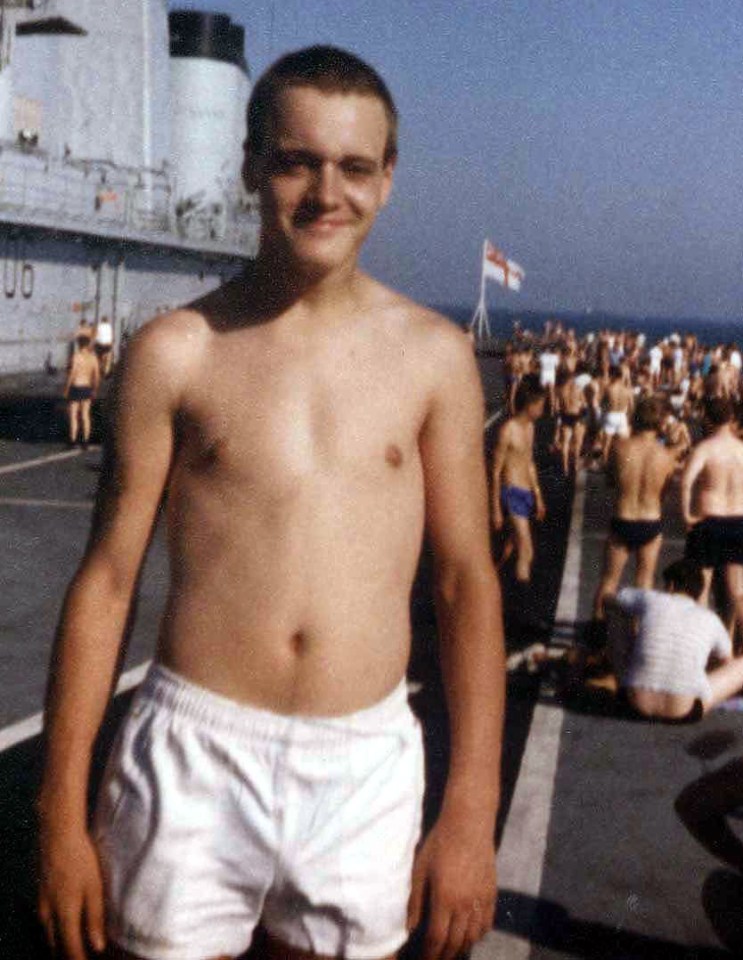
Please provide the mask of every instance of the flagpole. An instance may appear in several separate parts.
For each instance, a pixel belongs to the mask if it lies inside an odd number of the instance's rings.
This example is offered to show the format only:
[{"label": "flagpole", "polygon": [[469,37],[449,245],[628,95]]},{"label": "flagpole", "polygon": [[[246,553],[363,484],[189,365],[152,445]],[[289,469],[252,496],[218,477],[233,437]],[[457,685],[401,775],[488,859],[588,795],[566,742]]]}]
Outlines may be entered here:
[{"label": "flagpole", "polygon": [[486,304],[486,288],[485,265],[485,259],[487,244],[487,238],[483,243],[481,262],[481,275],[480,296],[476,309],[470,322],[469,329],[474,332],[477,339],[483,339],[483,335],[486,334],[488,339],[490,338],[490,327]]}]

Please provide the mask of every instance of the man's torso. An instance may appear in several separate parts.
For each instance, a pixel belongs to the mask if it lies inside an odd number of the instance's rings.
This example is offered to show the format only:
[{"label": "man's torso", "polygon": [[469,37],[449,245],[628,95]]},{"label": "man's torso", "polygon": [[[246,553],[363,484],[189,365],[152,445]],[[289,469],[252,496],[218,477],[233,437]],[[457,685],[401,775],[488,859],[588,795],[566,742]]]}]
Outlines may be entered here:
[{"label": "man's torso", "polygon": [[618,442],[614,456],[614,467],[617,483],[617,499],[615,510],[617,516],[626,519],[641,519],[650,520],[659,518],[661,513],[661,495],[669,474],[672,462],[668,454],[655,439],[649,441],[646,437],[639,435]]},{"label": "man's torso", "polygon": [[696,479],[696,495],[697,509],[702,516],[743,516],[743,443],[727,433],[718,433],[699,444],[699,452],[704,454],[703,465]]},{"label": "man's torso", "polygon": [[424,521],[423,479],[418,440],[427,412],[430,385],[424,356],[417,354],[420,333],[399,308],[376,316],[351,318],[332,333],[288,338],[272,323],[221,332],[204,328],[200,353],[178,416],[168,500],[171,590],[161,630],[160,657],[165,664],[187,678],[224,695],[281,712],[343,713],[377,701],[394,687],[404,672],[409,648],[409,592],[417,563]]},{"label": "man's torso", "polygon": [[502,481],[505,485],[516,486],[526,489],[531,489],[532,485],[531,468],[533,457],[533,448],[534,428],[532,423],[522,421],[518,416],[511,419],[504,427],[507,431],[507,442],[506,455],[503,467]]}]

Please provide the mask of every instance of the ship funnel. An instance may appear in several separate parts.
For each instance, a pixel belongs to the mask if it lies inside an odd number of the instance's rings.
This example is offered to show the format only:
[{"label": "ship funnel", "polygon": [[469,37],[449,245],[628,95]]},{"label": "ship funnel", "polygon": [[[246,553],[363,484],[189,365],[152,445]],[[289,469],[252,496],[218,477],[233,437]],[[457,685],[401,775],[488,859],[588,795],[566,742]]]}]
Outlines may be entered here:
[{"label": "ship funnel", "polygon": [[202,239],[222,239],[225,233],[228,211],[239,202],[242,147],[246,134],[245,110],[249,91],[248,71],[244,51],[244,29],[231,21],[229,15],[177,10],[170,13],[171,149],[177,224],[182,235]]}]

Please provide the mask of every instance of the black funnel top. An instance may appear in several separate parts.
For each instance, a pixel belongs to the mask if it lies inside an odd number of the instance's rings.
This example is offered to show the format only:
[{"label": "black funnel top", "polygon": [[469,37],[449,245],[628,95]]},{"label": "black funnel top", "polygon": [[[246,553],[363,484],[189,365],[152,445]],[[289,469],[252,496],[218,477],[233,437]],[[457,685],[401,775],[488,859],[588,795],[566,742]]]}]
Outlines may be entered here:
[{"label": "black funnel top", "polygon": [[170,56],[175,57],[187,57],[213,59],[219,61],[231,63],[248,73],[244,51],[245,31],[240,25],[233,24],[229,15],[199,12],[190,10],[174,10],[169,15],[170,41]]}]

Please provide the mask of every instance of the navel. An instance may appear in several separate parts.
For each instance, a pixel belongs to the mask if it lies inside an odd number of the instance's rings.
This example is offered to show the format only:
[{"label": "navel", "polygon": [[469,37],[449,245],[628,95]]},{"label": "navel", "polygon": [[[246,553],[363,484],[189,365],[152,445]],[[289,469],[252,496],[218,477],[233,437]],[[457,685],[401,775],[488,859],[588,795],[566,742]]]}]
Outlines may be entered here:
[{"label": "navel", "polygon": [[394,468],[399,468],[403,462],[403,454],[399,446],[395,444],[389,444],[386,449],[385,455],[385,459],[388,464]]},{"label": "navel", "polygon": [[290,645],[293,653],[298,656],[304,652],[307,640],[305,633],[302,631],[297,631],[291,636]]}]

